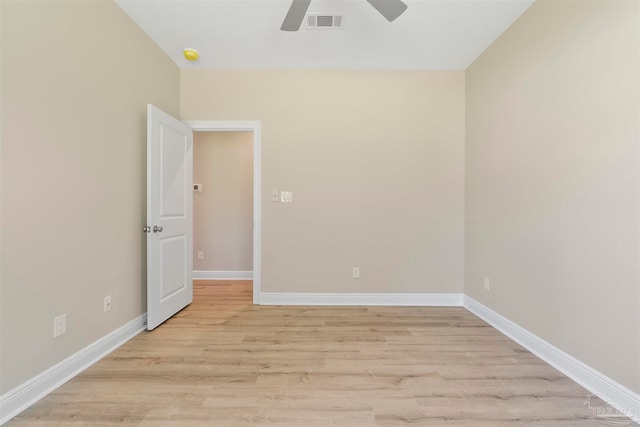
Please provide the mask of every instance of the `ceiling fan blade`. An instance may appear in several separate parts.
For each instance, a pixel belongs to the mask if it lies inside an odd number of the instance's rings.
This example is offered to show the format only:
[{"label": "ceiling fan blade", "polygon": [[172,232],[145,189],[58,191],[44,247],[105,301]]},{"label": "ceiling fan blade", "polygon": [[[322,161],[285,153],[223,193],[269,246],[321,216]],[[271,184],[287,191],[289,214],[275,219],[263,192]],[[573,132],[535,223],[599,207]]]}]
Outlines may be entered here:
[{"label": "ceiling fan blade", "polygon": [[407,5],[400,0],[367,0],[372,6],[390,22],[391,22],[401,15],[407,8]]},{"label": "ceiling fan blade", "polygon": [[310,4],[311,0],[292,0],[292,2],[288,12],[283,21],[281,28],[282,31],[298,31],[300,27]]}]

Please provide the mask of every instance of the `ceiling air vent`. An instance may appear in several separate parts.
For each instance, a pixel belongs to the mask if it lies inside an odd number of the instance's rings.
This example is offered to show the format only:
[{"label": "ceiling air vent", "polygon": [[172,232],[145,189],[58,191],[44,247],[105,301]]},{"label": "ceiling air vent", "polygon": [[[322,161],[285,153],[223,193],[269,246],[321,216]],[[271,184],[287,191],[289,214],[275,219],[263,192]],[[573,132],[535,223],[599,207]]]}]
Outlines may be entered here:
[{"label": "ceiling air vent", "polygon": [[307,27],[310,29],[342,29],[344,19],[343,15],[307,15]]}]

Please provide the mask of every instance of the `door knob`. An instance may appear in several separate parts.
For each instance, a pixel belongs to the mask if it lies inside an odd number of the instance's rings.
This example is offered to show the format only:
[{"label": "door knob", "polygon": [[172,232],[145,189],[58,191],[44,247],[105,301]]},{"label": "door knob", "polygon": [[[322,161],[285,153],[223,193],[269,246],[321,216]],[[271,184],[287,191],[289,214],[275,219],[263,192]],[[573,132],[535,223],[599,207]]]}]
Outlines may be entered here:
[{"label": "door knob", "polygon": [[143,232],[148,233],[152,232],[151,231],[151,227],[150,226],[146,226],[146,224],[143,228]]},{"label": "door knob", "polygon": [[153,228],[153,232],[155,233],[160,232],[162,232],[163,228],[162,226],[154,226]]}]

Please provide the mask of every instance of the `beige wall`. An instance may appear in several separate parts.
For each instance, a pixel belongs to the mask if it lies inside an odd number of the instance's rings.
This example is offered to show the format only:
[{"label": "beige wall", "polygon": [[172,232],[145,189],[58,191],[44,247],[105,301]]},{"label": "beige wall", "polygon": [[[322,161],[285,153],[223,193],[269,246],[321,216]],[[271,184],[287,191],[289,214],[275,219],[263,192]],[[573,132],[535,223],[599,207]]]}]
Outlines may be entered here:
[{"label": "beige wall", "polygon": [[[639,11],[637,2],[601,1],[538,1],[467,70],[466,217],[466,250],[465,293],[483,303],[542,338],[636,392],[640,392],[639,179]],[[483,290],[483,276],[491,278],[491,292]]]},{"label": "beige wall", "polygon": [[[194,258],[193,269],[201,271],[252,271],[253,229],[253,132],[194,132],[194,183],[203,184],[203,191],[194,193]],[[198,260],[197,256],[198,251],[204,251],[204,260]]]},{"label": "beige wall", "polygon": [[[262,120],[262,291],[267,292],[463,292],[464,204],[464,71],[283,71],[185,70],[181,74],[181,118],[191,120]],[[289,204],[271,202],[271,189],[292,191],[294,202]],[[361,268],[361,280],[351,279],[353,265]]]},{"label": "beige wall", "polygon": [[[179,103],[179,70],[113,2],[20,2],[2,1],[2,165],[2,263],[1,336],[2,356],[0,392],[5,392],[90,344],[145,312],[145,237],[141,228],[145,219],[146,103],[152,103],[177,116]],[[68,334],[53,340],[52,335],[53,317],[64,313],[68,316]],[[103,314],[103,297],[112,295],[112,311]]]},{"label": "beige wall", "polygon": [[[3,85],[4,83],[2,78],[3,62],[2,48],[3,44],[3,24],[2,26],[3,6],[0,0],[0,269],[2,268],[2,237],[3,221],[2,182],[2,166],[3,162],[2,149],[3,122],[2,118],[3,102]],[[3,293],[2,274],[0,270],[0,395],[3,393],[1,376],[2,374],[2,367],[4,362],[2,338],[3,322],[2,309]]]}]

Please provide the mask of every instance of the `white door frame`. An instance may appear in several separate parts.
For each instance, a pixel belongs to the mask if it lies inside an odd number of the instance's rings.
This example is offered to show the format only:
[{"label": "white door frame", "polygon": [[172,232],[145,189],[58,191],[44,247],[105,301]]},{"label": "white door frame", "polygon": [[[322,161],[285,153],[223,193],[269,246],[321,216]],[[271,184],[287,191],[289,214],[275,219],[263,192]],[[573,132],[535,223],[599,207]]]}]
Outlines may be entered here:
[{"label": "white door frame", "polygon": [[254,226],[253,233],[253,304],[260,304],[261,280],[261,121],[197,121],[183,120],[183,122],[190,126],[194,132],[228,132],[247,131],[253,133],[253,222]]}]

